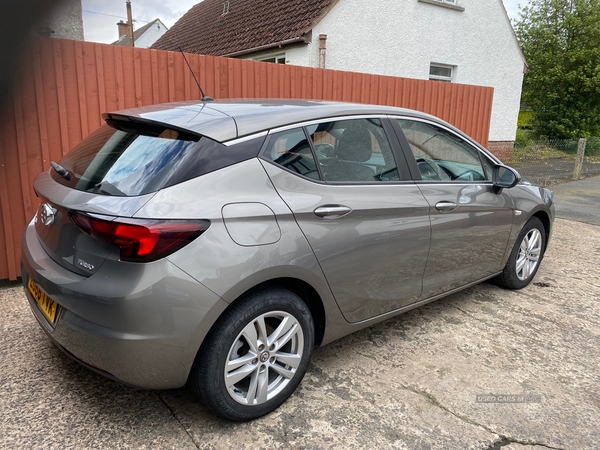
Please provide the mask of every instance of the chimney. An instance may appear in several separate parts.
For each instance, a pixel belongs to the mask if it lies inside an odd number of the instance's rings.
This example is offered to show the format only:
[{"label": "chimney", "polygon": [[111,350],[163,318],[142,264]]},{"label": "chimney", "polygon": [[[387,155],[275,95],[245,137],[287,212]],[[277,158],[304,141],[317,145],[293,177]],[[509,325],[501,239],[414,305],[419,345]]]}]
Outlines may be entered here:
[{"label": "chimney", "polygon": [[130,42],[130,46],[134,48],[134,38],[133,23],[131,6],[131,2],[132,1],[128,0],[126,2],[128,23],[127,21],[128,29],[128,34]]},{"label": "chimney", "polygon": [[121,19],[119,23],[117,23],[118,29],[118,36],[119,40],[123,35],[128,35],[129,33],[129,28],[127,23],[123,22]]},{"label": "chimney", "polygon": [[320,34],[319,37],[319,68],[324,69],[326,68],[326,47],[327,35],[325,34]]}]

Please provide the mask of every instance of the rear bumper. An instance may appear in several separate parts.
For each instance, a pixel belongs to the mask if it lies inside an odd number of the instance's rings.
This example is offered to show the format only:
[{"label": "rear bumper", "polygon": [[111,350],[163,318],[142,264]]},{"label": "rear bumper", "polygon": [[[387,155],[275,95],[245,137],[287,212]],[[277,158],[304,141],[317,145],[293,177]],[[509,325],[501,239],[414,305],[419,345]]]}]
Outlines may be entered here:
[{"label": "rear bumper", "polygon": [[[22,279],[33,314],[51,339],[70,356],[99,372],[133,386],[151,389],[177,388],[185,384],[196,354],[204,337],[216,319],[228,305],[204,286],[164,259],[153,263],[141,264],[107,261],[98,272],[90,277],[83,277],[67,270],[49,258],[39,243],[34,227],[30,223],[22,237]],[[27,288],[27,284],[30,277],[59,305],[55,324],[50,323]]]}]

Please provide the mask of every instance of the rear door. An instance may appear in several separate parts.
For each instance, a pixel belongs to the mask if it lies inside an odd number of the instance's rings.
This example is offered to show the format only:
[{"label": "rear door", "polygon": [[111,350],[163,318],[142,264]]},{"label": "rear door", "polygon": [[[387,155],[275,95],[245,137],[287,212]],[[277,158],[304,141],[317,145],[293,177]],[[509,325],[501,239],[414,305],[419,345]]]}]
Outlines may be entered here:
[{"label": "rear door", "polygon": [[420,189],[429,204],[432,230],[430,252],[424,276],[423,299],[493,275],[501,270],[502,259],[507,246],[512,227],[514,208],[509,189],[498,192],[492,185],[492,170],[494,162],[474,145],[452,130],[432,122],[410,118],[395,119],[394,125],[404,146],[408,163]]},{"label": "rear door", "polygon": [[293,212],[299,225],[314,251],[341,310],[348,321],[357,322],[397,309],[415,301],[421,296],[423,275],[425,270],[430,238],[429,205],[414,182],[408,181],[409,173],[402,153],[395,154],[389,136],[395,137],[386,119],[375,117],[359,118],[331,120],[272,134],[263,153],[264,165],[278,192]]}]

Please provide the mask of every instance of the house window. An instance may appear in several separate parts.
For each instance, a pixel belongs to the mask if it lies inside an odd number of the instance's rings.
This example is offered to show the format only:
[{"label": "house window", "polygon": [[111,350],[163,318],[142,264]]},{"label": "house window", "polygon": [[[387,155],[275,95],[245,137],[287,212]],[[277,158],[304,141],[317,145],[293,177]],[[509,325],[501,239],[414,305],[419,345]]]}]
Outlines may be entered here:
[{"label": "house window", "polygon": [[432,63],[431,62],[429,73],[429,79],[435,81],[452,82],[455,68],[454,66]]},{"label": "house window", "polygon": [[419,2],[439,6],[450,9],[462,12],[465,9],[457,4],[460,2],[457,0],[416,0]]},{"label": "house window", "polygon": [[284,52],[283,54],[279,54],[267,57],[259,58],[256,59],[259,61],[268,62],[272,63],[281,64],[285,64],[286,62],[286,57]]}]

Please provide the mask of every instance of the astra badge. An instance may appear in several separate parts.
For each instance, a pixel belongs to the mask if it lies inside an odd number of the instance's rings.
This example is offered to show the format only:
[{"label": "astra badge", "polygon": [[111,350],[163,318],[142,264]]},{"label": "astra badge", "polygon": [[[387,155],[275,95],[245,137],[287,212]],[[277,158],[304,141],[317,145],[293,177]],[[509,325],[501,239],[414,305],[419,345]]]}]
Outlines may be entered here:
[{"label": "astra badge", "polygon": [[54,221],[57,210],[56,210],[51,206],[47,203],[45,203],[41,208],[41,213],[40,211],[42,223],[47,226],[51,225]]},{"label": "astra badge", "polygon": [[93,270],[95,266],[94,265],[80,259],[78,259],[78,264],[86,269],[91,270]]}]

